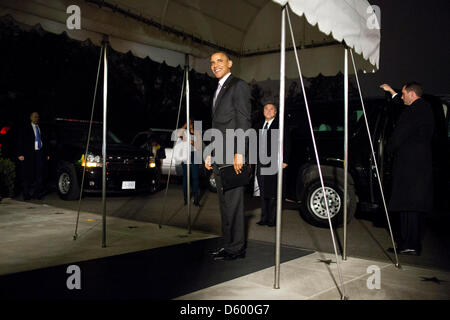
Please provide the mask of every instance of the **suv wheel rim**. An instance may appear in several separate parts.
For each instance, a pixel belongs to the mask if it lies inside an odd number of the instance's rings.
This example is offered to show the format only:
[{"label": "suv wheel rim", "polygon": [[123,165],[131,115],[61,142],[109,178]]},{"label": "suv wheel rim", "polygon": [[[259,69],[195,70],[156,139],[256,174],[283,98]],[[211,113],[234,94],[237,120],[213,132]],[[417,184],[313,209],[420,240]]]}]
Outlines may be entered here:
[{"label": "suv wheel rim", "polygon": [[68,174],[64,172],[64,173],[61,174],[58,181],[58,185],[59,189],[62,194],[66,194],[69,192],[71,183],[69,174]]},{"label": "suv wheel rim", "polygon": [[[311,195],[310,200],[310,209],[312,213],[316,216],[321,219],[328,219],[328,215],[326,209],[325,203],[325,199],[323,195],[322,187],[318,187]],[[338,193],[334,189],[329,187],[325,187],[326,195],[328,202],[328,206],[330,213],[330,217],[332,218],[337,215],[341,207],[341,199]]]}]

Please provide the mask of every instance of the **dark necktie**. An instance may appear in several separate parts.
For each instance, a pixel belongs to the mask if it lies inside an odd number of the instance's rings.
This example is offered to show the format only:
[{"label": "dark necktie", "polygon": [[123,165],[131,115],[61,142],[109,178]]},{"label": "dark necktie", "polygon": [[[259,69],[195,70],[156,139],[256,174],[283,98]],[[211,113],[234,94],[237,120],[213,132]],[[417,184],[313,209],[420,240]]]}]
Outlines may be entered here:
[{"label": "dark necktie", "polygon": [[219,94],[222,86],[220,82],[219,81],[213,100],[213,113],[214,113],[216,106],[216,101]]},{"label": "dark necktie", "polygon": [[37,143],[37,149],[40,150],[42,146],[42,143],[40,135],[40,131],[38,125],[34,126],[36,127],[36,140],[35,140]]},{"label": "dark necktie", "polygon": [[266,147],[267,141],[266,137],[268,128],[268,122],[265,122],[265,125],[263,126],[262,137],[262,141],[263,141],[261,145],[261,148],[265,154],[266,150],[267,146]]}]

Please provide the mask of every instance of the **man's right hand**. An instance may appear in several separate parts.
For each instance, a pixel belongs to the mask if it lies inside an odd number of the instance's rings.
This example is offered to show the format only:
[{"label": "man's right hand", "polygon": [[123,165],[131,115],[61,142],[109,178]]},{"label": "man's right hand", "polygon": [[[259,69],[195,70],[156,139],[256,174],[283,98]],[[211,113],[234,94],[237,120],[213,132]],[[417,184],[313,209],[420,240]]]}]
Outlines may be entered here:
[{"label": "man's right hand", "polygon": [[20,156],[17,158],[21,161],[24,161],[24,156]]},{"label": "man's right hand", "polygon": [[392,96],[393,95],[397,93],[392,89],[390,85],[386,84],[383,84],[379,87],[385,91],[389,92]]},{"label": "man's right hand", "polygon": [[212,170],[211,160],[211,156],[207,156],[205,160],[205,168],[208,170]]}]

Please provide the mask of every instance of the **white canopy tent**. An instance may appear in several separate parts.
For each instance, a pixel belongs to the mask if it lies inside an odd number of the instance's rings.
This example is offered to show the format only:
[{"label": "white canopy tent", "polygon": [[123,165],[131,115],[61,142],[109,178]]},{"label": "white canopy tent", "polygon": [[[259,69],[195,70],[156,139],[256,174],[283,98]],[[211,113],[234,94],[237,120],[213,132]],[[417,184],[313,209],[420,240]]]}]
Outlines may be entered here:
[{"label": "white canopy tent", "polygon": [[[233,57],[233,73],[247,81],[274,79],[280,79],[280,146],[279,153],[282,157],[284,115],[284,78],[313,77],[320,74],[329,76],[344,72],[347,90],[349,72],[354,73],[358,69],[348,70],[347,55],[350,48],[355,67],[366,72],[373,72],[379,68],[380,30],[368,25],[374,14],[369,3],[365,0],[233,0],[222,1],[202,0],[155,0],[149,1],[131,0],[0,0],[0,16],[10,15],[17,21],[26,26],[41,25],[43,29],[58,34],[65,32],[72,38],[79,40],[90,39],[95,45],[101,45],[106,34],[112,48],[123,53],[130,51],[138,57],[150,57],[153,61],[164,62],[172,66],[185,65],[187,59],[189,68],[212,75],[209,66],[209,54],[218,51],[225,51]],[[281,208],[281,174],[278,180],[276,273],[275,288],[279,288],[279,263]],[[66,22],[73,13],[66,10],[72,5],[77,5],[81,10],[81,30],[69,30]],[[292,37],[285,38],[285,20],[287,8],[296,14],[287,17]],[[330,226],[337,260],[337,253],[330,219]],[[187,119],[189,119],[189,99],[187,99]],[[285,64],[292,66],[297,64],[298,68],[285,68]],[[346,92],[346,110],[348,110],[348,92]],[[291,50],[296,54],[284,55]],[[306,105],[308,110],[306,95],[303,87]],[[281,173],[281,157],[278,164]],[[323,195],[326,193],[322,181]],[[189,86],[188,81],[186,88],[188,94]]]},{"label": "white canopy tent", "polygon": [[[0,0],[0,16],[10,15],[19,22],[29,26],[41,25],[44,30],[59,34],[65,31],[71,38],[83,41],[89,39],[95,44],[100,46],[104,35],[108,35],[110,44],[113,49],[123,53],[130,51],[135,55],[142,58],[147,56],[157,62],[165,62],[171,66],[185,65],[185,53],[190,55],[190,67],[199,72],[209,72],[209,55],[214,51],[222,49],[235,57],[233,73],[247,81],[256,80],[279,79],[280,37],[279,27],[281,23],[280,5],[288,2],[295,15],[292,19],[296,43],[301,48],[300,57],[304,76],[311,77],[319,75],[331,76],[344,71],[342,62],[344,58],[343,41],[357,53],[356,61],[359,68],[369,73],[379,68],[380,31],[367,28],[367,21],[373,13],[368,11],[369,3],[365,0],[272,0],[232,0],[222,1],[200,0],[84,0]],[[67,8],[76,4],[81,10],[81,30],[68,30],[67,21],[72,13],[67,13]],[[286,70],[287,78],[298,78],[297,70],[291,68]],[[295,59],[292,54],[286,57],[287,65],[294,65]],[[286,49],[292,48],[292,41],[287,40]]]}]

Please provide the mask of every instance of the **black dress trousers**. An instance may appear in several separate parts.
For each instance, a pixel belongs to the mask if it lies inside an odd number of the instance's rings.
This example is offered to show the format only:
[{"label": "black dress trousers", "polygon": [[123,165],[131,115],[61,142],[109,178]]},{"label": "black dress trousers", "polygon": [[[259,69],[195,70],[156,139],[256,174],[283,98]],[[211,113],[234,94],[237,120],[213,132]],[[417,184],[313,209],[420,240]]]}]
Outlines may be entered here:
[{"label": "black dress trousers", "polygon": [[221,191],[222,187],[221,179],[218,173],[218,169],[217,165],[213,165],[213,167],[219,200],[222,225],[223,247],[228,253],[237,254],[245,251],[245,238],[244,203],[244,186],[234,188],[223,192]]}]

